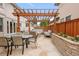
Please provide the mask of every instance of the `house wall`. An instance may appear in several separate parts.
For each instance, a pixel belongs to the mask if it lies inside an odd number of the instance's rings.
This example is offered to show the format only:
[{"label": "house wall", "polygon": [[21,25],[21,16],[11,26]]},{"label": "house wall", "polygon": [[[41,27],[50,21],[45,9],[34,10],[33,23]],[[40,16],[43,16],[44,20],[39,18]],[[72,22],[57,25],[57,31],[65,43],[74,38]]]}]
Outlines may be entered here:
[{"label": "house wall", "polygon": [[[8,3],[5,3],[4,5],[3,3],[4,13],[5,16],[3,20],[5,21],[3,21],[5,25],[2,27],[5,28],[4,31],[4,33],[7,33],[7,25],[6,27],[7,24],[7,20],[9,23],[9,34],[10,32],[10,22],[11,22],[13,23],[11,24],[16,23],[16,19],[17,20],[15,16],[12,15],[14,14],[12,14],[15,7]],[[12,25],[12,32],[14,32],[14,26]]]},{"label": "house wall", "polygon": [[20,17],[20,25],[21,23],[20,27],[20,31],[26,31],[27,30],[26,27],[26,23],[27,19],[24,17]]},{"label": "house wall", "polygon": [[[71,20],[74,19],[79,18],[79,3],[61,3],[59,6],[59,10],[58,13],[59,11],[59,16],[60,18],[59,22],[64,21],[66,21],[65,17],[66,19],[66,16],[71,15]],[[60,19],[64,18],[63,20]]]},{"label": "house wall", "polygon": [[[12,33],[14,33],[14,25],[13,25],[15,22],[15,33],[17,30],[17,17],[12,14],[14,10],[16,7],[15,7],[10,3],[3,3],[2,7],[0,7],[0,18],[3,18],[3,32],[0,32],[0,34],[5,33],[7,33],[7,21],[9,22],[9,26],[8,30],[9,28],[9,33],[11,33],[10,30],[10,22],[12,22]],[[22,17],[20,17],[20,20],[24,20],[19,22],[22,23],[22,27],[19,27],[23,30],[26,30],[24,29],[25,25],[25,22],[26,18]]]}]

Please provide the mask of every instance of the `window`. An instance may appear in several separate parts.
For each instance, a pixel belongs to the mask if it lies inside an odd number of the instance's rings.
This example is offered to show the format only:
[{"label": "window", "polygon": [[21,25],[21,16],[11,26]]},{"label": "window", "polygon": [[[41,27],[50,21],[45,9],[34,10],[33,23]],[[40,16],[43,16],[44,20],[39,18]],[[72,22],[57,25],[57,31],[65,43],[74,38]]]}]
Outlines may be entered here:
[{"label": "window", "polygon": [[10,33],[12,33],[12,22],[10,22]]},{"label": "window", "polygon": [[72,20],[71,19],[71,15],[70,15],[66,17],[66,21]]},{"label": "window", "polygon": [[[28,22],[26,22],[26,28],[28,26]],[[33,26],[33,23],[32,24]]]},{"label": "window", "polygon": [[59,21],[60,17],[58,17],[57,16],[56,21]]},{"label": "window", "polygon": [[59,17],[55,18],[58,20],[61,18]]},{"label": "window", "polygon": [[14,33],[15,31],[15,22],[14,24]]},{"label": "window", "polygon": [[60,22],[64,22],[64,18],[63,17],[60,21]]},{"label": "window", "polygon": [[0,18],[0,32],[4,31],[3,30],[3,18]]},{"label": "window", "polygon": [[2,7],[2,5],[4,4],[0,3],[0,7]]},{"label": "window", "polygon": [[7,20],[7,33],[9,33],[9,22]]}]

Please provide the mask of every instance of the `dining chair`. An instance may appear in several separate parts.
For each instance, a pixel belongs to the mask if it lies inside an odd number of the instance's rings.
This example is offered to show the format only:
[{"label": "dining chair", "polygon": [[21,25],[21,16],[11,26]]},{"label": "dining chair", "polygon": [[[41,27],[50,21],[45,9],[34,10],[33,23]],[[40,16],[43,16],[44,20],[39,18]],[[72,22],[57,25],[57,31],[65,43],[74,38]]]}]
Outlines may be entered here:
[{"label": "dining chair", "polygon": [[3,33],[1,36],[0,34],[0,47],[3,47],[7,49],[7,57],[9,54],[9,47],[12,45],[8,43],[10,42],[9,41],[4,35]]},{"label": "dining chair", "polygon": [[[13,46],[22,46],[22,54],[24,54],[24,40],[23,40],[21,35],[15,34],[17,35],[12,35],[12,40],[13,42],[11,48],[13,48]],[[12,49],[10,53],[12,54]]]},{"label": "dining chair", "polygon": [[35,44],[35,45],[37,49],[37,42],[38,34],[35,32],[30,32],[31,35],[33,35],[33,37],[29,39],[29,42],[31,42]]},{"label": "dining chair", "polygon": [[16,35],[22,35],[22,32],[16,32]]}]

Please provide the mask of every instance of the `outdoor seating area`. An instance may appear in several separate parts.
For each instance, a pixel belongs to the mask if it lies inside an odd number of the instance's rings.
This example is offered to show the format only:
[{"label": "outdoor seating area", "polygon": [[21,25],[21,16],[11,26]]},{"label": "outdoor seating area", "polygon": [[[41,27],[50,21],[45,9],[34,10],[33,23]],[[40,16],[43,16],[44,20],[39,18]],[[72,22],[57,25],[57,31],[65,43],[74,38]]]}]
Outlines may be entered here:
[{"label": "outdoor seating area", "polygon": [[[45,37],[44,35],[40,35],[40,36],[38,36],[37,40],[36,40],[37,42],[33,42],[34,40],[32,40],[33,38],[29,39],[29,41],[32,41],[28,43],[28,48],[26,48],[26,43],[24,44],[24,53],[22,54],[22,49],[23,49],[23,46],[19,42],[17,46],[16,42],[15,43],[16,45],[14,45],[12,46],[12,54],[9,54],[9,56],[52,56],[53,55],[53,56],[61,56],[60,52],[56,49],[56,47],[52,44],[52,42],[51,42],[51,38],[47,38],[47,37]],[[1,56],[6,56],[7,51],[6,51],[8,49],[2,48],[3,49],[1,53],[1,50],[0,50],[0,54]],[[37,44],[35,45],[35,44]],[[49,46],[49,48],[48,47]],[[18,39],[17,39],[18,40]],[[20,39],[21,40],[21,39]],[[1,49],[1,48],[0,48]],[[49,49],[50,48],[50,49]],[[10,51],[10,50],[9,51]]]},{"label": "outdoor seating area", "polygon": [[[19,32],[15,33],[9,34],[4,34],[1,36],[0,37],[0,47],[5,47],[3,48],[7,49],[7,53],[6,54],[7,56],[12,54],[12,50],[14,46],[15,48],[15,49],[19,46],[21,46],[22,52],[23,55],[24,53],[24,46],[25,44],[27,49],[29,47],[27,46],[31,43],[29,42],[34,42],[36,44],[37,43],[37,39],[38,35],[34,32],[28,33],[30,34],[26,33],[27,34],[24,33]],[[33,38],[33,39],[32,40],[32,38]],[[29,39],[30,39],[30,40],[29,41]]]}]

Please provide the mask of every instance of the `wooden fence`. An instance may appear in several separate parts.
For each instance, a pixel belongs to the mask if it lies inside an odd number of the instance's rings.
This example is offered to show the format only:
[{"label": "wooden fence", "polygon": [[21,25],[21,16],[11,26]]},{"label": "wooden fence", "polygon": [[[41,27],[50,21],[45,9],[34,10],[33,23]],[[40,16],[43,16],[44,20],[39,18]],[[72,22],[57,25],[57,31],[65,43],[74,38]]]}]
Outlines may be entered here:
[{"label": "wooden fence", "polygon": [[33,28],[38,29],[44,29],[42,30],[47,31],[49,28],[49,26],[38,26]]},{"label": "wooden fence", "polygon": [[50,30],[56,33],[61,32],[68,34],[66,35],[74,36],[79,35],[79,18],[77,19],[76,19],[64,22],[60,23],[57,23],[50,26],[49,27]]}]

